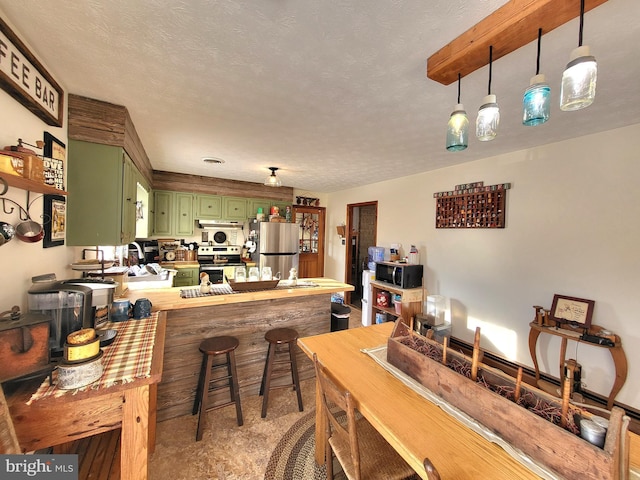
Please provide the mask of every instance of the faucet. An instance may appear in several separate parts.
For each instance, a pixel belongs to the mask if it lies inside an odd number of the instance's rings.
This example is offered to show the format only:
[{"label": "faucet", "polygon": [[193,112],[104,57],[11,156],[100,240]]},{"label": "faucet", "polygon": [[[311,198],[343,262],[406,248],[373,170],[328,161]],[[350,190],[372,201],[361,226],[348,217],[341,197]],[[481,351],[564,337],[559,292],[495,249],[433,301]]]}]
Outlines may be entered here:
[{"label": "faucet", "polygon": [[144,254],[141,247],[138,243],[134,241],[129,244],[135,246],[138,252],[138,258],[143,261],[144,261]]}]

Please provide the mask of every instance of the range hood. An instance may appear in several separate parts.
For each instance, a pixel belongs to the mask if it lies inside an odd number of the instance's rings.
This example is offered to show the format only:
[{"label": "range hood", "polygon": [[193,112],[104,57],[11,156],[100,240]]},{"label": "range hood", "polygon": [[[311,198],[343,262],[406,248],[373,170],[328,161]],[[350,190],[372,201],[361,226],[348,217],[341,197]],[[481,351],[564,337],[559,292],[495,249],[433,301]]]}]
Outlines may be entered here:
[{"label": "range hood", "polygon": [[243,222],[233,221],[214,220],[202,219],[197,219],[198,227],[204,229],[234,228],[243,228]]}]

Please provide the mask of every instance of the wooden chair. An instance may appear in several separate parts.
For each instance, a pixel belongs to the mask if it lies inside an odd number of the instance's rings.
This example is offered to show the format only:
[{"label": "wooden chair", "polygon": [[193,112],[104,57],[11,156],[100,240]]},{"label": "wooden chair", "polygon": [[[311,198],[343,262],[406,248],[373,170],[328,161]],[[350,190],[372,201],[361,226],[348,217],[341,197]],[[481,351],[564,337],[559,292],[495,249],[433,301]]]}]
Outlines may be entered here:
[{"label": "wooden chair", "polygon": [[[337,458],[347,478],[351,480],[370,479],[382,479],[386,480],[412,478],[419,479],[417,474],[366,419],[356,413],[355,400],[349,392],[337,386],[314,354],[314,364],[322,401],[318,408],[322,408],[327,418],[327,440],[325,461],[328,479],[333,480],[333,454]],[[429,478],[436,480],[440,478],[435,468],[427,458],[424,463]],[[346,423],[340,418],[345,416],[340,410],[346,412]]]},{"label": "wooden chair", "polygon": [[16,434],[2,387],[0,384],[0,454],[17,454],[22,453],[18,442]]}]

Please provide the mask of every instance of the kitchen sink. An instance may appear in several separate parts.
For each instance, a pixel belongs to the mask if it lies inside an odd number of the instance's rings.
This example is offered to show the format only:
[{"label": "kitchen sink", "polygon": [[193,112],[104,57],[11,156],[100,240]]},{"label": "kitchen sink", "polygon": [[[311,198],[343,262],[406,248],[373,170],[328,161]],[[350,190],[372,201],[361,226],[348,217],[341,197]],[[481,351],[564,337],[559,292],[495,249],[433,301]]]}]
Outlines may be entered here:
[{"label": "kitchen sink", "polygon": [[177,270],[167,269],[158,274],[152,275],[154,274],[135,276],[129,276],[127,279],[129,290],[135,290],[159,288],[167,288],[173,286],[173,279]]}]

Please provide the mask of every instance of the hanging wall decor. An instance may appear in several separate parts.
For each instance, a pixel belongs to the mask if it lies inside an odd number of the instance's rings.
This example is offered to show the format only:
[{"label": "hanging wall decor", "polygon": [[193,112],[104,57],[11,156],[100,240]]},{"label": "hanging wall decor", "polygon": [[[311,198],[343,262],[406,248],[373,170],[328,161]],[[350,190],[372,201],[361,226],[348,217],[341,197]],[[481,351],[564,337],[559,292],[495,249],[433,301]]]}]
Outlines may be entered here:
[{"label": "hanging wall decor", "polygon": [[64,92],[58,84],[26,46],[0,17],[0,86],[25,107],[49,125],[63,127],[63,112]]},{"label": "hanging wall decor", "polygon": [[485,186],[483,181],[466,184],[456,185],[454,191],[437,192],[432,195],[436,198],[436,228],[505,228],[506,199],[506,191],[512,187],[510,183]]},{"label": "hanging wall decor", "polygon": [[63,143],[48,132],[44,132],[43,164],[44,172],[44,181],[45,185],[53,187],[59,190],[64,190],[64,166],[66,155],[66,148],[64,143]]},{"label": "hanging wall decor", "polygon": [[66,201],[64,196],[48,194],[44,195],[44,206],[43,210],[44,214],[44,231],[43,248],[47,248],[64,245],[66,226]]}]

